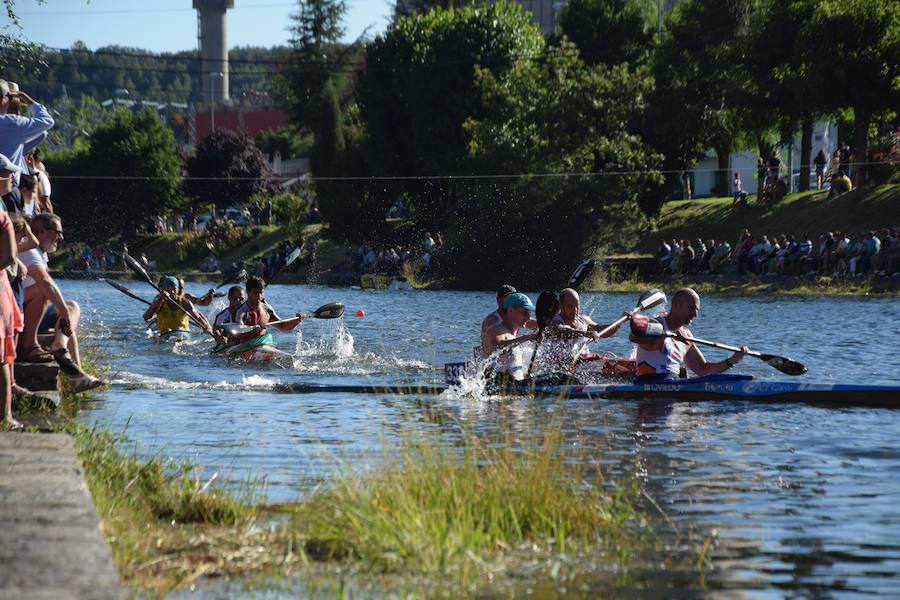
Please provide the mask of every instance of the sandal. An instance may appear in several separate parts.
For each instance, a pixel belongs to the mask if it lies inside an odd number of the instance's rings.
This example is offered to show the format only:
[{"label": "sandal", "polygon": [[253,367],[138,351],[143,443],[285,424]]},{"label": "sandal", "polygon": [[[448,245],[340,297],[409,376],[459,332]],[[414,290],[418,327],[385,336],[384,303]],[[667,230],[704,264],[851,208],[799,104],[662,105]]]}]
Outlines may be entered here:
[{"label": "sandal", "polygon": [[51,360],[54,360],[59,366],[61,371],[70,376],[77,377],[84,376],[85,374],[74,362],[71,357],[67,348],[63,347],[53,351]]},{"label": "sandal", "polygon": [[39,345],[34,345],[24,351],[21,355],[16,358],[16,362],[35,363],[46,363],[53,362],[54,358],[51,354],[47,352]]}]

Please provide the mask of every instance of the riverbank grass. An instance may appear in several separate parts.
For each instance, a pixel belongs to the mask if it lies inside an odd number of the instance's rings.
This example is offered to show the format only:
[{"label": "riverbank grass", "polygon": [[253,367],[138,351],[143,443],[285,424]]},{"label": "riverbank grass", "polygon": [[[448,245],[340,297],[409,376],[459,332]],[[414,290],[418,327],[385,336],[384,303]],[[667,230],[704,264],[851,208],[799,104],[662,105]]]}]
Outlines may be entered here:
[{"label": "riverbank grass", "polygon": [[384,456],[383,466],[366,476],[340,478],[333,487],[298,506],[290,525],[305,541],[305,549],[311,558],[358,562],[377,572],[403,571],[431,575],[451,574],[458,583],[469,583],[491,571],[503,571],[506,560],[527,547],[532,554],[550,555],[588,549],[607,550],[623,562],[635,544],[635,531],[647,523],[632,503],[637,493],[637,485],[607,486],[599,472],[589,472],[564,452],[558,434],[553,433],[535,444],[489,444],[470,435],[461,448],[441,448],[426,438],[405,443],[397,454]]},{"label": "riverbank grass", "polygon": [[105,533],[125,582],[136,592],[157,597],[206,577],[238,578],[248,585],[268,588],[294,581],[314,585],[347,575],[377,584],[384,575],[410,589],[431,590],[463,586],[473,594],[483,582],[494,581],[521,564],[588,552],[615,573],[627,573],[634,551],[652,549],[653,543],[646,516],[636,507],[640,491],[636,482],[614,485],[564,447],[557,432],[528,443],[494,439],[485,441],[467,432],[457,446],[447,448],[427,433],[388,449],[375,467],[363,473],[342,466],[332,483],[298,503],[266,505],[259,500],[260,483],[251,482],[232,493],[214,476],[203,475],[193,467],[155,457],[144,461],[126,450],[126,439],[98,428],[72,424],[71,429]]}]

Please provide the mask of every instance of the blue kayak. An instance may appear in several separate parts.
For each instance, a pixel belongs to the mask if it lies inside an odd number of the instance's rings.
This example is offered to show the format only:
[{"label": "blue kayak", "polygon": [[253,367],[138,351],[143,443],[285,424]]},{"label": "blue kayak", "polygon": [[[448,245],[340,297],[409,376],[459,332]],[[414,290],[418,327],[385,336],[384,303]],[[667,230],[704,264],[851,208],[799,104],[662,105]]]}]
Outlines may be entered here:
[{"label": "blue kayak", "polygon": [[[881,386],[842,384],[825,384],[773,381],[756,381],[751,376],[719,374],[705,377],[637,383],[618,383],[575,385],[539,385],[516,384],[497,391],[497,395],[535,395],[560,398],[661,399],[678,401],[738,400],[775,403],[779,402],[842,406],[865,406],[900,407],[900,386]],[[444,384],[367,384],[355,385],[300,383],[292,383],[277,385],[277,391],[296,393],[366,393],[414,395],[439,394],[452,387]]]}]

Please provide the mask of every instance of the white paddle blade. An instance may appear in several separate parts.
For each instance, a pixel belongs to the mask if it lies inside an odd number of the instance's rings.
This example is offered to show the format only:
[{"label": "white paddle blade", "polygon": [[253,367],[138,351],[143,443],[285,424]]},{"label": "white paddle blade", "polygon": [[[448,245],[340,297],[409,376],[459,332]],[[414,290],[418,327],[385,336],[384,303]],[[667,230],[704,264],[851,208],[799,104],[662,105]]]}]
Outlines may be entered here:
[{"label": "white paddle blade", "polygon": [[641,311],[666,303],[666,297],[665,293],[657,289],[651,289],[644,293],[639,299],[639,303],[636,307],[637,311]]}]

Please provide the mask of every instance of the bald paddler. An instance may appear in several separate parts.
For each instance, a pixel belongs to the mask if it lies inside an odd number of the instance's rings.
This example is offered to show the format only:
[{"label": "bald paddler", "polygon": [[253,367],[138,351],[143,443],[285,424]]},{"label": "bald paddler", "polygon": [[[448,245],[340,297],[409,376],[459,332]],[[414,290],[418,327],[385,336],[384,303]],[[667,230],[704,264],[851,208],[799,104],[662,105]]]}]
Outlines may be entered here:
[{"label": "bald paddler", "polygon": [[[547,334],[555,338],[550,346],[551,360],[559,363],[559,367],[568,368],[573,366],[587,340],[594,341],[601,339],[599,332],[607,326],[595,323],[589,316],[580,313],[580,297],[576,290],[567,287],[559,293],[559,312],[550,323],[554,326]],[[603,334],[603,338],[611,337],[618,331],[619,325],[613,329]]]},{"label": "bald paddler", "polygon": [[532,314],[536,309],[534,305],[526,295],[521,293],[511,293],[504,299],[501,321],[489,327],[482,338],[482,352],[493,361],[488,367],[493,375],[520,381],[524,379],[527,369],[522,351],[522,343],[537,339],[538,333],[519,336],[519,332],[531,318]]},{"label": "bald paddler", "polygon": [[[638,337],[633,334],[630,339],[637,344],[636,360],[639,375],[637,380],[677,379],[683,363],[698,376],[721,373],[731,368],[741,361],[749,349],[745,346],[724,360],[709,363],[696,345],[686,341],[669,337],[650,339]],[[671,310],[667,315],[658,317],[665,331],[670,331],[689,337],[693,336],[688,327],[700,312],[700,297],[692,288],[682,288],[672,298]]]}]

